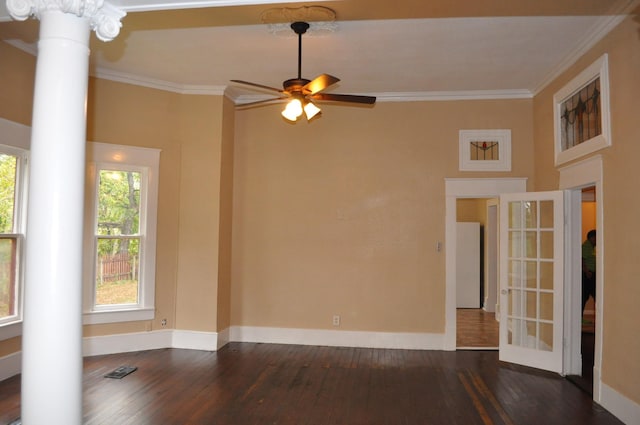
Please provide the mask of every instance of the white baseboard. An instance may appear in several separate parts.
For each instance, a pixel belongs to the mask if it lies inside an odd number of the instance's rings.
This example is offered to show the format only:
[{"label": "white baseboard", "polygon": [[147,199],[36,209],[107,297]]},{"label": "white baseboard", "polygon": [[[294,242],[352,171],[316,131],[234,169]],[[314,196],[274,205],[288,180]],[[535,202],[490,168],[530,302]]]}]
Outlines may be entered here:
[{"label": "white baseboard", "polygon": [[4,380],[20,373],[21,371],[21,351],[0,358],[0,381]]},{"label": "white baseboard", "polygon": [[[83,338],[83,356],[91,356],[167,348],[176,348],[215,351],[221,348],[229,342],[253,342],[310,345],[401,349],[444,350],[444,334],[373,332],[307,329],[234,326],[218,332],[200,332],[184,330],[163,330],[89,337]],[[6,379],[21,372],[21,351],[7,356],[0,358],[0,380]]]},{"label": "white baseboard", "polygon": [[155,331],[119,334],[105,336],[87,337],[83,338],[83,356],[90,356],[119,353],[165,348],[171,347],[173,330],[162,330],[160,331]]},{"label": "white baseboard", "polygon": [[188,349],[210,351],[216,351],[218,348],[218,334],[214,332],[188,331],[189,330],[173,330],[171,342],[171,347],[174,348]]},{"label": "white baseboard", "polygon": [[640,425],[640,404],[633,401],[613,389],[604,383],[601,383],[601,397],[600,404],[615,416],[627,425]]},{"label": "white baseboard", "polygon": [[253,342],[291,344],[375,348],[406,349],[443,350],[444,344],[444,334],[410,333],[374,332],[352,331],[343,331],[308,329],[232,326],[229,330],[229,340],[239,342]]},{"label": "white baseboard", "polygon": [[228,343],[230,342],[230,330],[231,329],[227,328],[218,333],[217,344],[217,349],[219,349],[223,347]]}]

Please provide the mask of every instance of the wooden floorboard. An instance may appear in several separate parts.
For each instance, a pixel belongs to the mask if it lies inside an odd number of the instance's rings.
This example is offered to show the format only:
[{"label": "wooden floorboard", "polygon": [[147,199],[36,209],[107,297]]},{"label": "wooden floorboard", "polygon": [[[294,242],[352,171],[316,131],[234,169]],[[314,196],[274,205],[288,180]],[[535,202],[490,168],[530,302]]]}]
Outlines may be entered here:
[{"label": "wooden floorboard", "polygon": [[[588,395],[558,375],[500,362],[496,351],[458,351],[454,352],[306,346],[246,343],[231,343],[216,352],[174,349],[166,349],[90,357],[84,360],[84,424],[97,425],[326,425],[412,425],[435,424],[521,425],[534,424],[617,425],[622,423],[594,402]],[[20,376],[0,382],[0,425],[8,424],[20,416]],[[138,370],[120,380],[104,378],[105,374],[122,365],[138,366]],[[63,379],[59,390],[65,391]]]},{"label": "wooden floorboard", "polygon": [[495,313],[491,313],[486,311],[481,308],[473,309],[460,308],[456,310],[456,326],[457,330],[456,335],[456,344],[458,348],[497,348],[499,344],[499,322],[495,320]]}]

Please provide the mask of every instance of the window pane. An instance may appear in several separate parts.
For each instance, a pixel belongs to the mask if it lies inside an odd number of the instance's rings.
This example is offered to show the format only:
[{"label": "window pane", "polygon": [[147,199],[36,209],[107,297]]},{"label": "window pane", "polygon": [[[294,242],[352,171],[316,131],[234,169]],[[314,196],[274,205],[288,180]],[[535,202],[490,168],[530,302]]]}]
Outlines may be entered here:
[{"label": "window pane", "polygon": [[0,233],[14,233],[13,227],[14,221],[15,187],[16,179],[16,171],[17,157],[4,154],[0,154]]},{"label": "window pane", "polygon": [[17,241],[15,237],[4,237],[0,239],[0,319],[16,315],[16,298],[15,294],[16,288],[15,282],[16,278],[15,274],[16,270],[16,253]]},{"label": "window pane", "polygon": [[139,233],[140,206],[140,172],[108,170],[100,170],[99,175],[98,212],[97,235],[135,235]]},{"label": "window pane", "polygon": [[140,238],[98,238],[98,253],[96,269],[96,305],[134,304],[138,304],[139,258]]}]

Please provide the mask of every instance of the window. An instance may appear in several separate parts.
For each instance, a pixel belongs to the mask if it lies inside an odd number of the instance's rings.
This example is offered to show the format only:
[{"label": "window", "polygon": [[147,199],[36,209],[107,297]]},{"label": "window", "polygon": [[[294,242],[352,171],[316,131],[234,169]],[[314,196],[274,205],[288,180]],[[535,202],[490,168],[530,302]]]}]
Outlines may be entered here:
[{"label": "window", "polygon": [[85,252],[90,253],[85,260],[85,284],[84,299],[85,323],[101,323],[152,319],[154,315],[156,217],[159,150],[98,143],[89,143],[87,155],[88,164],[87,171],[87,215],[85,231]]},{"label": "window", "polygon": [[0,340],[21,334],[22,308],[23,276],[22,262],[24,250],[24,237],[26,217],[26,188],[27,164],[29,136],[29,128],[24,126],[0,119]]}]

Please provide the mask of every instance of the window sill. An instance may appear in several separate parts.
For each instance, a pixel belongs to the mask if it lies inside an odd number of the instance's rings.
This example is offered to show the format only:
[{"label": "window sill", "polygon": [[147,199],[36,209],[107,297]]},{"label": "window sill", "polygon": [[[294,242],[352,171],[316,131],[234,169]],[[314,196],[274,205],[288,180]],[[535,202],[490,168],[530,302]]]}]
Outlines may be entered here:
[{"label": "window sill", "polygon": [[83,325],[124,322],[135,321],[152,320],[155,316],[155,308],[147,308],[145,309],[119,310],[105,311],[97,311],[85,313],[83,315]]},{"label": "window sill", "polygon": [[15,337],[22,335],[22,321],[17,322],[7,323],[0,326],[0,341],[6,340]]}]

